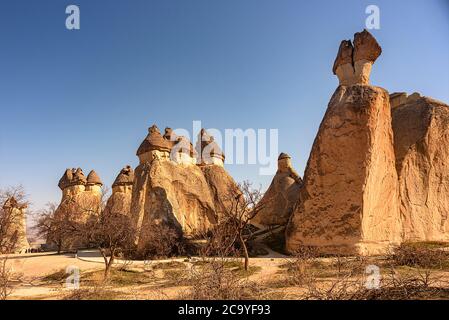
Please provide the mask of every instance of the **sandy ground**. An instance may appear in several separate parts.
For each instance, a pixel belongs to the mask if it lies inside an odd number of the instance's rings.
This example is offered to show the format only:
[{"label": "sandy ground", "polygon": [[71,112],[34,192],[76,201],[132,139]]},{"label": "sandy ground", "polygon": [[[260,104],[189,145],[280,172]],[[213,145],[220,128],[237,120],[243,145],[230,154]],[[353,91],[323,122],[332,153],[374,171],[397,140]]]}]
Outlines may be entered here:
[{"label": "sandy ground", "polygon": [[[42,253],[15,255],[10,255],[8,259],[9,266],[12,267],[12,271],[17,275],[14,282],[14,289],[8,299],[57,299],[69,292],[63,284],[51,283],[42,279],[47,276],[71,266],[79,268],[81,275],[81,282],[83,277],[83,273],[104,269],[103,260],[99,253],[95,251],[83,251],[76,254],[70,254]],[[279,266],[283,264],[287,261],[287,257],[268,249],[269,253],[266,257],[254,258],[250,258],[250,266],[259,267],[259,271],[249,277],[249,280],[258,281],[264,281],[271,278],[280,270]],[[146,286],[134,287],[122,287],[115,290],[133,294],[133,289],[135,292],[135,298],[152,299],[166,299],[175,298],[181,291],[187,289],[182,287],[170,287],[159,289],[155,289],[150,285]],[[143,268],[145,263],[142,261],[127,261],[127,268]],[[174,261],[183,262],[186,258],[176,258],[178,259],[157,260],[149,263],[160,263]],[[124,262],[118,261],[115,265],[119,266]]]}]

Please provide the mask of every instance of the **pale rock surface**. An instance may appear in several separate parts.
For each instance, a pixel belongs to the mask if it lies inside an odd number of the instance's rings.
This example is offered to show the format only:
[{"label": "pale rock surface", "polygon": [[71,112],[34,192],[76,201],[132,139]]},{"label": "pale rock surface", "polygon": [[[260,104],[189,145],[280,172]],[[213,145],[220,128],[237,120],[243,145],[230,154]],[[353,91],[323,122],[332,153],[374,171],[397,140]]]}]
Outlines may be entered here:
[{"label": "pale rock surface", "polygon": [[202,172],[209,187],[217,216],[218,219],[226,215],[232,214],[232,205],[236,203],[236,197],[241,195],[241,191],[236,183],[222,165],[212,164],[198,166]]},{"label": "pale rock surface", "polygon": [[388,93],[382,88],[364,85],[339,86],[331,99],[313,146],[304,176],[304,184],[301,189],[299,203],[289,222],[286,232],[286,247],[289,252],[294,252],[301,246],[317,246],[323,253],[360,254],[367,255],[384,253],[393,245],[401,242],[401,221],[399,212],[398,181],[395,163],[391,117]]},{"label": "pale rock surface", "polygon": [[449,211],[449,106],[431,98],[421,97],[417,92],[406,98],[392,110],[396,160],[396,166],[399,177],[400,196],[401,202],[400,209],[404,222],[404,241],[449,241],[449,223],[448,219]]},{"label": "pale rock surface", "polygon": [[268,189],[265,193],[259,204],[262,208],[252,221],[253,222],[267,226],[278,225],[286,225],[299,199],[299,192],[302,185],[302,180],[292,166],[291,161],[291,157],[285,153],[281,153],[278,159],[278,169]]}]

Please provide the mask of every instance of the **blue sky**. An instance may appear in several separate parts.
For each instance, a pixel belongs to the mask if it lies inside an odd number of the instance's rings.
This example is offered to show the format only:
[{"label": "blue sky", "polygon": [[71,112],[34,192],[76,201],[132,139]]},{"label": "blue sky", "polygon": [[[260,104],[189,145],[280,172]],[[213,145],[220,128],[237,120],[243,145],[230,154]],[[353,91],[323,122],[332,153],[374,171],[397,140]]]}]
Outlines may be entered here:
[{"label": "blue sky", "polygon": [[[0,187],[21,184],[26,188],[35,209],[42,207],[47,201],[59,201],[58,180],[67,167],[82,167],[86,173],[93,167],[107,185],[111,184],[119,170],[126,164],[137,165],[136,150],[151,124],[156,123],[160,127],[191,128],[193,120],[201,120],[206,128],[279,129],[279,150],[290,154],[298,171],[303,173],[314,138],[330,97],[338,83],[331,69],[340,41],[349,38],[365,27],[365,7],[371,3],[380,7],[381,29],[372,31],[383,48],[383,53],[374,66],[371,82],[390,91],[420,92],[425,95],[449,102],[449,1],[374,1],[212,0],[106,1],[94,0],[64,1],[60,0],[32,1],[2,1],[0,13],[0,106],[2,122],[0,126]],[[271,176],[259,176],[257,165],[233,165],[227,167],[237,182],[248,179],[265,187],[271,182]],[[81,30],[70,31],[65,28],[65,7],[71,4],[79,5],[81,12]]]}]

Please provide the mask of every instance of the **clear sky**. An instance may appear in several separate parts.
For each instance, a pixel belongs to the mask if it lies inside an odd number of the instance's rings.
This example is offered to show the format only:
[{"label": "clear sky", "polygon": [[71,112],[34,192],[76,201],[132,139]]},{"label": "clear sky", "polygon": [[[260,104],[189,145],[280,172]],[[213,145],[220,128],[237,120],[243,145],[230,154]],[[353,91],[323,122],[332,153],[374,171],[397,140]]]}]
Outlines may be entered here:
[{"label": "clear sky", "polygon": [[[160,127],[191,128],[193,120],[201,120],[206,128],[279,129],[279,150],[289,153],[298,172],[303,173],[314,138],[330,97],[338,83],[331,69],[340,41],[349,38],[365,27],[365,9],[370,3],[380,7],[380,30],[371,31],[383,48],[383,53],[374,66],[371,82],[390,91],[418,92],[449,103],[449,0],[419,1],[362,1],[350,0],[334,1],[252,0],[145,0],[122,1],[78,0],[74,2],[59,0],[31,1],[3,0],[0,7],[0,107],[1,113],[0,136],[0,187],[22,184],[29,194],[35,211],[49,201],[58,201],[61,193],[56,184],[67,167],[82,167],[86,175],[93,167],[107,185],[111,185],[120,168],[127,164],[138,165],[136,151],[151,124],[156,123]],[[238,182],[248,179],[267,187],[272,177],[258,175],[258,165],[230,165],[228,170]],[[81,30],[70,31],[65,28],[65,7],[71,4],[79,5],[81,12]]]}]

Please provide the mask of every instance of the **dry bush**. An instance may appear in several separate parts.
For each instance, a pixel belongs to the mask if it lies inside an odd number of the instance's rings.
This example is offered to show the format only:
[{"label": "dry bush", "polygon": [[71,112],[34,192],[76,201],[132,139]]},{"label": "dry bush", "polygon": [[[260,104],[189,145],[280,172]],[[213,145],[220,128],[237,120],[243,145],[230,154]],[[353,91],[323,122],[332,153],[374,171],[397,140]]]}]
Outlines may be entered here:
[{"label": "dry bush", "polygon": [[442,269],[448,265],[449,261],[449,253],[446,252],[439,249],[435,249],[423,246],[419,246],[411,243],[404,243],[399,246],[393,250],[392,254],[389,255],[388,259],[398,266],[405,266],[427,268],[431,268]]},{"label": "dry bush", "polygon": [[437,277],[429,270],[414,269],[406,273],[399,274],[392,268],[389,273],[385,276],[383,278],[379,289],[371,289],[371,290],[361,287],[357,292],[353,293],[353,299],[376,300],[411,300],[429,297],[435,297],[441,290],[448,290],[438,286],[441,285],[441,280]]},{"label": "dry bush", "polygon": [[[387,273],[381,277],[379,288],[371,288],[367,287],[367,275],[365,271],[367,264],[365,259],[356,259],[349,262],[344,259],[339,258],[333,266],[336,274],[332,277],[324,279],[317,278],[315,274],[311,273],[302,284],[302,292],[299,299],[312,300],[405,300],[436,297],[438,294],[445,293],[449,291],[447,287],[442,287],[443,281],[430,270],[415,269],[411,269],[406,272],[397,272],[394,267],[390,266]],[[300,279],[304,279],[303,275]]]},{"label": "dry bush", "polygon": [[313,282],[316,277],[316,275],[312,268],[318,256],[317,252],[314,248],[310,247],[301,247],[295,254],[292,259],[288,259],[286,264],[288,277],[287,280],[290,285],[303,285],[308,283],[312,281]]},{"label": "dry bush", "polygon": [[181,233],[176,230],[176,229],[165,224],[153,224],[146,234],[145,243],[146,243],[145,247],[140,252],[138,258],[142,258],[146,260],[155,259],[167,258],[182,255],[185,251],[186,245]]},{"label": "dry bush", "polygon": [[189,281],[191,285],[187,292],[181,295],[181,299],[200,300],[237,300],[260,299],[262,291],[260,287],[255,283],[250,281],[246,278],[242,278],[239,274],[232,271],[227,265],[230,260],[218,258],[199,265],[193,265],[190,271],[189,277]]},{"label": "dry bush", "polygon": [[72,291],[63,298],[65,300],[115,300],[120,297],[120,293],[106,288],[101,286],[96,286],[88,288],[78,289]]}]

